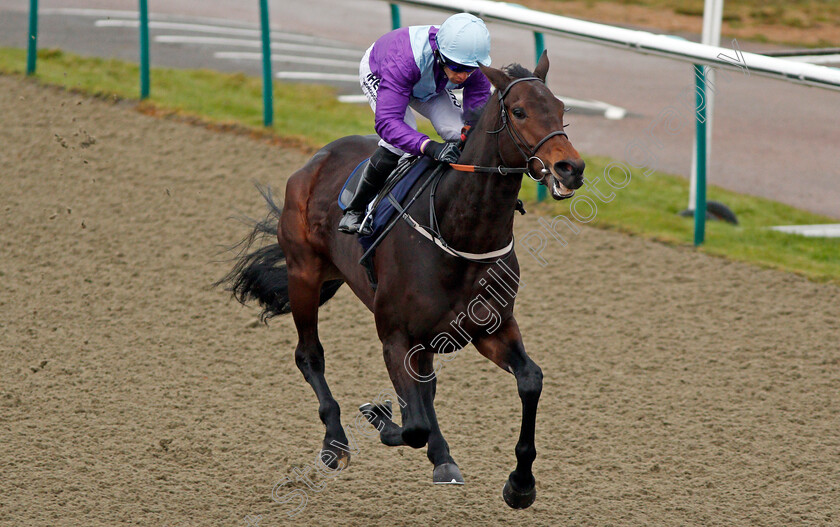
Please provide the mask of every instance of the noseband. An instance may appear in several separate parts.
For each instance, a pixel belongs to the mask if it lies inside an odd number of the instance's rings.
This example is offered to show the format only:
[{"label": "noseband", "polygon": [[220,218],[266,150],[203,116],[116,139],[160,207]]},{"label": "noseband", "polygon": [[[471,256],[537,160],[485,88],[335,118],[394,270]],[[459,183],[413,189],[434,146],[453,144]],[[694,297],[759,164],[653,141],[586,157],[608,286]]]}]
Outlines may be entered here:
[{"label": "noseband", "polygon": [[[528,147],[527,143],[519,132],[513,125],[508,116],[504,101],[513,86],[520,82],[531,81],[545,82],[537,77],[526,77],[513,80],[502,92],[498,92],[500,107],[500,115],[501,127],[496,130],[486,132],[489,134],[497,134],[506,129],[514,145],[526,160],[526,166],[523,172],[536,181],[540,183],[544,176],[550,173],[545,164],[536,154],[536,153],[548,140],[556,136],[563,136],[568,138],[567,134],[562,130],[558,130],[551,132],[544,137],[532,148]],[[529,166],[532,160],[539,161],[542,166],[541,173],[542,177],[536,178],[531,174]],[[501,157],[501,148],[498,153]]]}]

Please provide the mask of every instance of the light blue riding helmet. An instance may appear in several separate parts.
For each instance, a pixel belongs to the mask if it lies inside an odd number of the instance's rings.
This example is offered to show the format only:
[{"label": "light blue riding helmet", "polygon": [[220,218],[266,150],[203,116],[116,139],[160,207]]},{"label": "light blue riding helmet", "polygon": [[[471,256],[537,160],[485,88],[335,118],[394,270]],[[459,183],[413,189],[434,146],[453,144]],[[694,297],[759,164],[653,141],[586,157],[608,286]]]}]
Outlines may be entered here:
[{"label": "light blue riding helmet", "polygon": [[483,21],[476,16],[466,13],[458,13],[446,19],[440,27],[436,37],[439,50],[441,54],[451,61],[467,66],[475,67],[479,65],[486,66],[491,65],[490,48],[490,35]]}]

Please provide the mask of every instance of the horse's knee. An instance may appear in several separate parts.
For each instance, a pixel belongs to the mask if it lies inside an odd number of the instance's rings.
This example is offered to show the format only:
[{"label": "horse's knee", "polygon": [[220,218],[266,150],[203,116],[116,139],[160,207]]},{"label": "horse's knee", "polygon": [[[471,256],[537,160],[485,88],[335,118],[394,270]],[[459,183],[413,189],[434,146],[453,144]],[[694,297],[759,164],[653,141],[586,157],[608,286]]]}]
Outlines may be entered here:
[{"label": "horse's knee", "polygon": [[413,448],[421,448],[427,444],[430,433],[430,427],[426,424],[416,424],[404,426],[401,434],[403,442],[407,445]]}]

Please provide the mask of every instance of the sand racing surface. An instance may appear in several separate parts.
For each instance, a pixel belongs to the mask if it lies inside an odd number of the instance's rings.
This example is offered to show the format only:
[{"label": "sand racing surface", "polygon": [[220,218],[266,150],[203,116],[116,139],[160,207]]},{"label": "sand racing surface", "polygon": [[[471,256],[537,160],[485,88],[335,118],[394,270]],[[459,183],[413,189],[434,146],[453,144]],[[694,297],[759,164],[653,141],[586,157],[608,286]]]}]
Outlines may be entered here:
[{"label": "sand racing surface", "polygon": [[[251,181],[270,183],[280,197],[287,177],[306,160],[302,154],[245,137],[139,114],[130,103],[109,103],[0,75],[0,525],[172,526],[379,525],[647,526],[651,525],[840,525],[840,288],[614,233],[585,227],[565,248],[555,241],[545,249],[546,268],[520,249],[523,284],[516,307],[527,350],[546,374],[537,422],[537,502],[527,511],[511,511],[501,499],[501,487],[512,469],[521,410],[514,379],[468,347],[441,369],[436,406],[442,429],[468,484],[434,487],[425,449],[387,448],[360,427],[354,432],[358,449],[349,467],[333,480],[315,476],[311,469],[323,436],[315,395],[294,364],[295,335],[290,317],[255,325],[257,310],[240,306],[211,284],[230,268],[220,251],[244,235],[245,227],[227,219],[238,212],[259,217],[264,207]],[[358,406],[390,387],[371,316],[345,287],[321,311],[320,335],[326,352],[328,382],[342,409],[342,422],[353,429]],[[538,227],[536,213],[516,219],[518,238]],[[289,518],[298,500],[281,502],[287,495],[307,497],[304,510]],[[296,473],[311,474],[315,490],[296,480]]]}]

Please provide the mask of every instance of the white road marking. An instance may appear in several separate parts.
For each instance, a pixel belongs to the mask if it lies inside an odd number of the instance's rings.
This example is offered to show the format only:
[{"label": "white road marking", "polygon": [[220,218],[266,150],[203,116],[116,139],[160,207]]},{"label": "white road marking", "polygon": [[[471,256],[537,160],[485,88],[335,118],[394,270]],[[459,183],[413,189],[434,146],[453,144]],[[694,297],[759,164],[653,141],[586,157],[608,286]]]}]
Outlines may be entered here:
[{"label": "white road marking", "polygon": [[[347,68],[359,69],[359,62],[309,57],[305,57],[297,55],[293,55],[271,54],[272,61],[307,64],[329,66]],[[262,53],[258,52],[218,52],[214,53],[214,58],[237,60],[254,60],[258,61],[262,59]]]},{"label": "white road marking", "polygon": [[[242,27],[232,27],[237,21],[201,18],[207,24],[193,24],[164,21],[174,19],[166,15],[150,14],[150,28],[189,31],[244,36],[259,38],[260,32],[250,24],[242,23]],[[272,49],[284,51],[299,51],[348,57],[359,59],[363,55],[362,51],[325,47],[330,45],[341,46],[341,42],[321,40],[311,36],[272,31],[271,38],[301,43],[272,42]],[[45,15],[65,14],[81,16],[121,18],[125,20],[99,20],[94,23],[98,27],[139,27],[137,11],[61,8],[53,9],[47,8],[38,12]],[[260,40],[237,39],[217,37],[200,37],[169,35],[161,35],[154,38],[157,43],[188,43],[261,48]],[[626,118],[627,110],[601,101],[575,99],[564,97],[563,101],[571,107],[603,112],[605,118],[613,120]],[[279,72],[276,78],[291,80],[317,80],[345,82],[356,82],[359,78],[355,75],[308,72]],[[306,58],[288,55],[273,55],[273,60],[339,67],[359,67],[356,62],[324,58]],[[221,59],[261,60],[261,53],[235,52],[218,52],[213,55]],[[812,62],[837,62],[839,55],[794,57],[788,59]],[[339,96],[339,101],[351,103],[366,103],[367,99],[362,95]],[[313,47],[301,44],[318,44]]]},{"label": "white road marking", "polygon": [[594,100],[590,100],[576,99],[568,97],[557,97],[563,101],[565,105],[573,110],[576,108],[602,113],[605,118],[609,120],[620,120],[626,117],[628,111],[622,107],[618,107],[605,102]]},{"label": "white road marking", "polygon": [[86,9],[78,8],[44,8],[39,10],[39,14],[46,15],[60,15],[62,14],[80,16],[103,17],[113,17],[138,18],[138,11],[122,10]]},{"label": "white road marking", "polygon": [[826,237],[835,238],[840,237],[840,224],[824,224],[820,225],[802,225],[778,226],[770,227],[770,229],[791,234],[796,234],[808,237]]},{"label": "white road marking", "polygon": [[[39,14],[46,15],[64,15],[81,16],[103,18],[123,18],[131,20],[138,20],[138,10],[115,10],[93,9],[61,8],[45,8],[39,10]],[[223,19],[204,17],[199,17],[189,16],[189,20],[193,22],[222,25],[226,27],[238,27],[254,29],[258,27],[255,24],[231,19]],[[149,12],[149,20],[183,20],[186,16],[171,15]]]},{"label": "white road marking", "polygon": [[359,76],[357,75],[337,74],[314,72],[280,72],[276,74],[276,78],[284,80],[318,80],[340,82],[350,82],[359,83]]},{"label": "white road marking", "polygon": [[367,97],[364,95],[341,95],[337,97],[339,102],[354,104],[364,103],[368,103]]},{"label": "white road marking", "polygon": [[[156,29],[176,30],[223,35],[233,35],[260,38],[262,32],[257,29],[240,28],[217,25],[180,23],[176,22],[149,21],[149,29]],[[316,43],[320,45],[327,45],[337,47],[347,47],[341,42],[317,38],[312,36],[275,31],[271,31],[270,36],[273,39],[304,43]],[[135,28],[139,27],[139,20],[102,19],[95,22],[95,27],[118,27]]]},{"label": "white road marking", "polygon": [[[255,40],[209,37],[200,37],[177,35],[163,35],[154,37],[154,42],[166,43],[205,44],[210,45],[233,46],[256,48],[260,48],[262,44],[260,40]],[[321,54],[337,55],[356,58],[361,60],[363,53],[359,51],[335,48],[328,48],[321,46],[314,46],[275,42],[271,42],[271,49],[275,49],[289,51],[300,51]]]},{"label": "white road marking", "polygon": [[621,120],[626,116],[627,112],[625,109],[617,107],[611,107],[604,111],[604,117],[609,120]]}]

